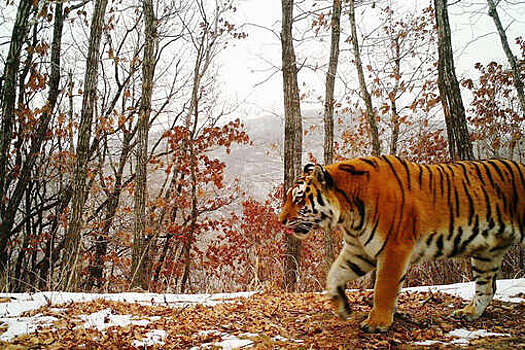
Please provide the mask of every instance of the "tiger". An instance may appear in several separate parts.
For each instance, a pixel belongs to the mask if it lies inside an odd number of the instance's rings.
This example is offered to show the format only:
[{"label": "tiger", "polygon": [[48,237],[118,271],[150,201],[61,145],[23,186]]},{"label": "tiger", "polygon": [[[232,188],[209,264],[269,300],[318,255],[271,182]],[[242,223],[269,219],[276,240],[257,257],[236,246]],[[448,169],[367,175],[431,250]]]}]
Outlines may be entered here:
[{"label": "tiger", "polygon": [[351,309],[344,289],[346,283],[377,268],[372,309],[360,326],[365,332],[386,332],[391,327],[399,293],[409,265],[438,258],[463,256],[470,256],[475,289],[471,303],[453,315],[471,321],[479,318],[492,300],[496,290],[496,278],[506,251],[514,244],[524,245],[525,199],[525,166],[519,162],[499,159],[476,161],[461,161],[449,163],[423,164],[408,161],[396,156],[356,158],[328,165],[308,164],[286,193],[279,218],[286,230],[300,240],[306,239],[316,227],[330,232],[340,227],[344,242],[342,250],[329,269],[326,282],[326,293],[333,303],[336,313],[343,319],[350,317]]}]

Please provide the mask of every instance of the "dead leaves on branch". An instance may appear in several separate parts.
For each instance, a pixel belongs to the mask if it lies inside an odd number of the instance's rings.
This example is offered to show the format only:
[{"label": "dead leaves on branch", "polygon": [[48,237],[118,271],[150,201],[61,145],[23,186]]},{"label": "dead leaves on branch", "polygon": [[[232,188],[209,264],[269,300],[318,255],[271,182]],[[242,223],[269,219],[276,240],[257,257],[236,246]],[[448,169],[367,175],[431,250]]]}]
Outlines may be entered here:
[{"label": "dead leaves on branch", "polygon": [[[509,334],[509,337],[492,337],[475,339],[461,349],[525,348],[525,304],[513,304],[494,301],[482,318],[474,322],[459,321],[450,317],[452,311],[464,306],[465,301],[445,294],[437,293],[401,293],[393,328],[387,334],[368,334],[359,330],[359,324],[366,316],[371,306],[372,292],[368,291],[353,292],[348,294],[353,310],[352,318],[344,322],[335,316],[326,297],[318,293],[286,293],[276,290],[270,290],[250,297],[229,300],[225,303],[210,307],[198,304],[174,308],[159,304],[154,306],[101,300],[85,303],[73,303],[51,307],[47,306],[23,316],[42,315],[58,318],[53,325],[37,329],[34,333],[17,337],[9,343],[0,343],[0,347],[10,349],[44,348],[49,349],[78,348],[131,349],[139,348],[158,349],[187,349],[207,344],[208,348],[232,336],[242,339],[248,339],[253,343],[244,347],[262,349],[375,349],[394,348],[411,349],[424,348],[413,343],[417,341],[438,340],[445,343],[432,344],[431,348],[447,348],[451,339],[446,333],[458,328],[482,329],[492,332]],[[104,320],[105,327],[92,328],[86,327],[86,316],[107,310]],[[149,344],[144,340],[155,330],[165,331],[161,343]],[[129,315],[129,322],[119,326],[114,324],[119,315]]]}]

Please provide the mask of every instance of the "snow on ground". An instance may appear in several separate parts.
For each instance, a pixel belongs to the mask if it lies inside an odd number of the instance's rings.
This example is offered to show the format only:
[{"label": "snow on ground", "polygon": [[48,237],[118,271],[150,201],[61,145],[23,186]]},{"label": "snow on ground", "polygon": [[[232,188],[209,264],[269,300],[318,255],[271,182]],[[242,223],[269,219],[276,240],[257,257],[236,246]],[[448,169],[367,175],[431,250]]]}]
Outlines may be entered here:
[{"label": "snow on ground", "polygon": [[65,304],[75,302],[87,302],[101,299],[120,302],[139,303],[146,305],[156,305],[180,307],[193,304],[202,304],[208,306],[212,306],[232,298],[243,297],[248,297],[255,292],[226,293],[214,294],[168,294],[146,293],[111,293],[107,294],[85,293],[51,292],[39,292],[37,293],[0,293],[0,299],[9,297],[11,301],[7,303],[0,303],[0,317],[11,317],[16,316],[28,311],[35,310],[46,305],[50,305]]},{"label": "snow on ground", "polygon": [[[496,292],[494,299],[506,302],[517,303],[525,302],[525,278],[519,279],[497,280],[496,285]],[[424,286],[404,288],[403,291],[408,292],[434,292],[438,291],[453,295],[466,300],[470,300],[474,294],[475,285],[474,282],[469,282],[465,283],[459,283],[447,285],[428,286]]]},{"label": "snow on ground", "polygon": [[445,335],[448,337],[453,337],[457,338],[448,343],[440,341],[430,340],[412,343],[415,345],[421,345],[428,346],[436,344],[452,344],[457,345],[464,346],[468,345],[471,339],[475,339],[483,337],[506,336],[511,336],[508,334],[489,332],[485,330],[480,330],[472,331],[465,329],[461,328],[452,331]]},{"label": "snow on ground", "polygon": [[[101,299],[115,301],[175,307],[183,307],[187,305],[198,304],[212,306],[218,303],[228,302],[233,298],[248,297],[255,292],[185,295],[144,293],[95,294],[81,293],[49,292],[31,293],[0,293],[0,300],[10,300],[6,302],[0,302],[0,328],[3,332],[0,336],[0,340],[7,341],[19,335],[35,332],[39,327],[52,325],[58,318],[39,314],[27,317],[19,316],[25,312],[35,310],[43,306],[48,306],[78,302],[86,302]],[[145,326],[159,318],[112,314],[112,309],[105,309],[88,315],[81,315],[84,328],[95,328],[102,331],[111,326],[141,325]],[[517,303],[525,302],[524,294],[525,290],[525,278],[510,280],[497,280],[497,291],[494,299],[508,302]],[[445,285],[404,288],[402,292],[444,292],[465,299],[471,299],[474,292],[474,282]],[[216,331],[221,337],[221,342],[204,344],[194,349],[202,349],[216,347],[223,349],[232,349],[249,346],[254,343],[250,338],[258,335],[249,333],[236,336]],[[502,333],[491,333],[484,330],[471,331],[464,329],[456,329],[446,335],[456,338],[449,343],[457,346],[468,345],[470,340],[481,337],[496,336],[509,336]],[[142,341],[136,340],[132,346],[141,347],[156,344],[162,345],[167,334],[162,330],[155,329],[150,331]],[[433,340],[414,344],[418,345],[447,344],[442,342]],[[64,309],[51,309],[59,315]]]}]

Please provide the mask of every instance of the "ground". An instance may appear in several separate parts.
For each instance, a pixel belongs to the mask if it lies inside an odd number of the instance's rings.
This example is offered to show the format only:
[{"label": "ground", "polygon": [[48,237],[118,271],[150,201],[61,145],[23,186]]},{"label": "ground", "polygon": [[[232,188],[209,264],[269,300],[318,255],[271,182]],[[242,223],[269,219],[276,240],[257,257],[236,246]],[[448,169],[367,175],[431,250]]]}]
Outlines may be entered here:
[{"label": "ground", "polygon": [[[495,300],[479,320],[472,322],[458,320],[450,316],[453,311],[464,306],[468,302],[458,296],[473,292],[473,283],[429,288],[405,289],[400,295],[398,309],[392,329],[384,334],[366,334],[357,327],[370,310],[372,291],[347,291],[353,310],[352,318],[343,322],[336,317],[325,295],[318,293],[286,293],[271,289],[256,293],[189,296],[153,294],[123,294],[101,295],[57,293],[27,294],[4,294],[0,296],[0,349],[62,349],[66,348],[87,349],[209,349],[253,348],[260,349],[371,349],[397,348],[402,349],[431,349],[460,347],[464,349],[525,349],[525,279],[515,280],[498,281],[498,290],[506,291],[499,298],[507,301]],[[71,301],[60,304],[61,300]]]}]

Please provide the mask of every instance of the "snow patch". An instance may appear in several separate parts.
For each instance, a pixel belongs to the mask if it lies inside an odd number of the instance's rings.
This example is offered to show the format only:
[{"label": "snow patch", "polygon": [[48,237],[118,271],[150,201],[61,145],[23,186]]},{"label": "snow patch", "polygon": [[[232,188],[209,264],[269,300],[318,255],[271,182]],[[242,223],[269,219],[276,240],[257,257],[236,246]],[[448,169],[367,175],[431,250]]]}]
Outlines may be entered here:
[{"label": "snow patch", "polygon": [[0,341],[9,341],[16,337],[20,335],[32,333],[36,331],[40,327],[44,327],[51,326],[53,322],[59,320],[55,317],[49,316],[44,316],[41,314],[37,314],[30,317],[4,318],[0,318],[0,324],[7,323],[7,331],[0,335]]},{"label": "snow patch", "polygon": [[11,301],[6,303],[0,303],[0,317],[12,316],[16,316],[28,311],[32,311],[44,306],[49,305],[65,304],[75,302],[88,302],[100,299],[119,302],[138,303],[145,305],[156,305],[172,307],[183,307],[188,305],[197,304],[208,306],[213,306],[220,303],[229,302],[229,299],[241,297],[249,297],[256,292],[223,293],[215,294],[169,294],[147,293],[108,293],[104,294],[90,293],[49,292],[40,292],[38,293],[0,293],[0,298],[5,297],[11,298]]},{"label": "snow patch", "polygon": [[[496,285],[496,292],[493,299],[506,302],[517,303],[525,302],[525,298],[519,296],[525,289],[525,278],[517,279],[497,280]],[[467,282],[465,283],[459,283],[447,285],[428,286],[410,287],[401,289],[404,292],[434,292],[439,291],[462,298],[467,300],[471,300],[474,294],[475,284],[474,282]]]},{"label": "snow patch", "polygon": [[146,334],[146,337],[139,341],[140,340],[133,340],[132,345],[139,348],[143,348],[155,345],[163,345],[165,344],[164,340],[167,336],[167,332],[163,330],[152,330]]},{"label": "snow patch", "polygon": [[80,315],[80,319],[85,321],[84,328],[94,328],[100,331],[113,326],[117,326],[124,327],[130,325],[144,326],[148,325],[152,321],[149,319],[134,319],[134,316],[130,315],[120,315],[112,314],[112,309],[105,309],[100,311],[93,313],[89,315]]},{"label": "snow patch", "polygon": [[222,340],[220,342],[212,343],[204,343],[197,347],[190,348],[190,350],[196,350],[212,348],[219,348],[223,350],[231,350],[249,346],[253,345],[254,343],[252,340],[239,338],[240,337],[257,337],[259,334],[249,333],[243,333],[238,336],[231,335],[217,331],[213,330],[207,330],[203,331],[200,331],[199,334],[204,335],[212,334],[221,336]]},{"label": "snow patch", "polygon": [[446,334],[447,337],[453,337],[458,338],[448,342],[429,340],[421,341],[412,343],[415,345],[428,346],[437,344],[465,346],[469,345],[470,341],[471,340],[483,337],[493,337],[510,336],[510,334],[502,333],[487,332],[487,331],[482,329],[473,331],[462,328],[456,329]]}]

